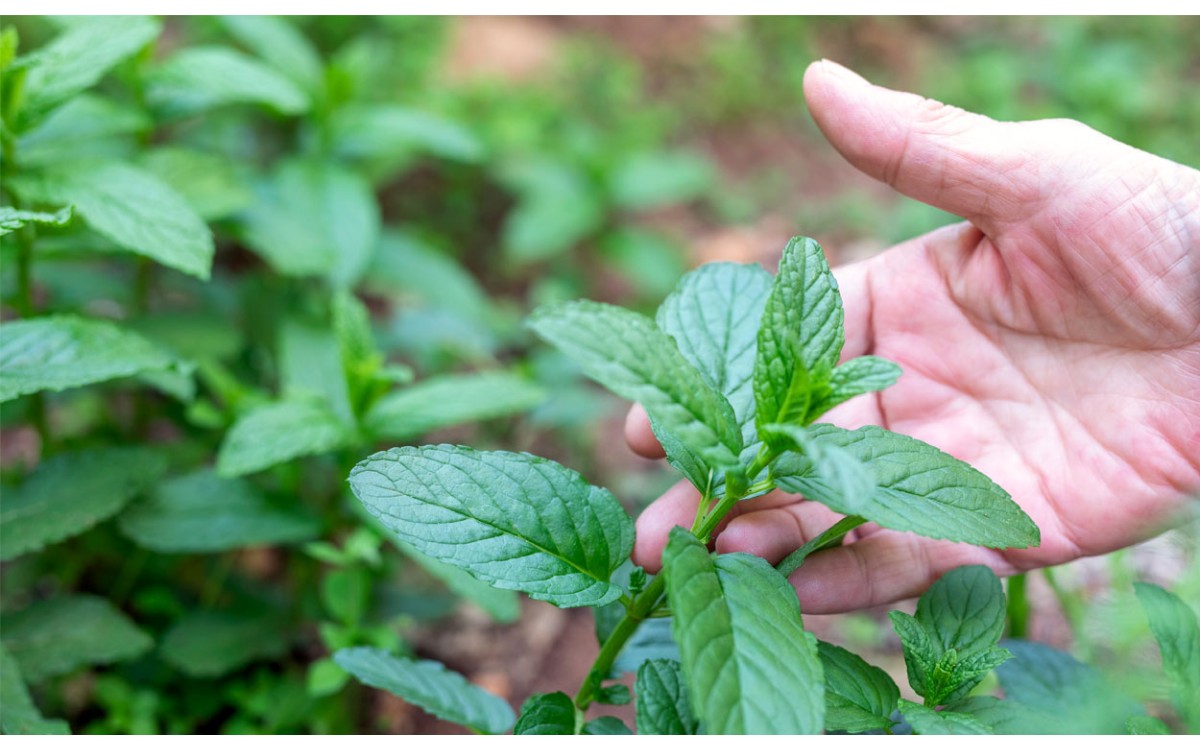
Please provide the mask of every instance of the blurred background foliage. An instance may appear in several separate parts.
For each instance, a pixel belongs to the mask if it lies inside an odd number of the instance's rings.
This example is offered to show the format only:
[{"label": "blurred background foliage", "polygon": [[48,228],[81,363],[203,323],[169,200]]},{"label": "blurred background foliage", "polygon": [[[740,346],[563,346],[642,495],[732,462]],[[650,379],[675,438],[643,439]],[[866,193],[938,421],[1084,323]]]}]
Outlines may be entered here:
[{"label": "blurred background foliage", "polygon": [[[857,260],[956,218],[891,193],[841,162],[810,121],[801,92],[804,69],[814,59],[833,58],[880,84],[910,90],[1003,120],[1074,117],[1128,144],[1200,167],[1200,63],[1197,18],[172,18],[149,23],[147,40],[86,91],[39,113],[32,93],[17,110],[14,77],[5,78],[4,204],[56,209],[53,176],[89,164],[130,196],[165,184],[211,229],[215,250],[210,273],[150,253],[78,202],[74,220],[6,234],[1,255],[5,320],[67,313],[118,324],[178,356],[179,368],[65,392],[21,396],[1,407],[5,505],[53,495],[53,476],[82,476],[81,453],[109,468],[133,461],[141,474],[117,504],[61,544],[3,554],[3,641],[42,712],[84,732],[336,732],[440,729],[380,693],[370,698],[326,657],[336,647],[365,644],[435,655],[516,703],[562,676],[590,663],[590,622],[525,602],[497,593],[400,549],[343,494],[347,468],[376,447],[441,440],[548,455],[615,491],[635,513],[672,481],[662,467],[632,457],[621,441],[622,405],[585,383],[565,359],[532,343],[520,320],[541,303],[584,296],[652,310],[686,269],[714,259],[772,264],[791,234],[817,236],[834,262]],[[1200,600],[1195,537],[1176,532],[1145,546],[1031,579],[1032,637],[1074,647],[1144,699],[1163,702],[1154,648],[1129,583],[1158,579],[1192,603]],[[823,637],[875,653],[876,662],[902,670],[895,639],[876,612],[811,620]],[[22,57],[97,19],[6,17],[4,34]],[[327,427],[300,447],[271,442],[315,424]],[[117,445],[146,454],[93,454]],[[69,654],[44,668],[46,649]]]}]

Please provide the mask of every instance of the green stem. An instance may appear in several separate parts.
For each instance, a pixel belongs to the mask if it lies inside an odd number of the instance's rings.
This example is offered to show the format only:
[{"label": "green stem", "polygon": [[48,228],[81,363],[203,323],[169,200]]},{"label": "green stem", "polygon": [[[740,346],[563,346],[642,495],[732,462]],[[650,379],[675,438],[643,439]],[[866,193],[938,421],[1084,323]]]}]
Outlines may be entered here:
[{"label": "green stem", "polygon": [[1009,637],[1016,638],[1027,638],[1030,610],[1029,604],[1026,593],[1026,573],[1021,573],[1008,578],[1008,597],[1007,610],[1009,625]]},{"label": "green stem", "polygon": [[584,711],[594,699],[596,690],[608,676],[617,657],[627,641],[632,636],[643,620],[647,619],[657,607],[665,592],[665,576],[659,575],[652,580],[647,587],[636,599],[604,643],[585,680],[574,700],[577,710]]},{"label": "green stem", "polygon": [[807,557],[814,553],[840,545],[846,533],[865,523],[867,519],[857,516],[847,516],[837,522],[820,534],[790,554],[775,567],[785,577],[790,575],[801,566]]}]

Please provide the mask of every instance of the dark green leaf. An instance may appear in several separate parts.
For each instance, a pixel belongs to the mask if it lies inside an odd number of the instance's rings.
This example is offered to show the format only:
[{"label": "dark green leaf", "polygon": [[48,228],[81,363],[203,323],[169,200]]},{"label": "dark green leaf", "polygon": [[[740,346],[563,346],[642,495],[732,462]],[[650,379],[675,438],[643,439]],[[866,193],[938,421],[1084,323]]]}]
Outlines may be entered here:
[{"label": "dark green leaf", "polygon": [[557,347],[578,363],[588,375],[618,395],[640,403],[661,429],[671,433],[712,467],[736,466],[742,446],[741,435],[731,406],[681,354],[673,339],[661,331],[651,320],[628,310],[595,302],[580,301],[538,309],[527,324],[540,336]]},{"label": "dark green leaf", "polygon": [[296,510],[275,507],[251,484],[242,480],[222,478],[205,469],[184,476],[173,478],[157,486],[147,499],[128,509],[119,519],[121,531],[142,546],[159,552],[176,553],[195,553],[216,552],[252,546],[291,543],[312,539],[319,534],[320,527],[316,520]]},{"label": "dark green leaf", "polygon": [[890,611],[889,615],[895,631],[900,638],[902,643],[909,684],[918,695],[925,696],[930,692],[928,682],[943,653],[926,628],[914,617],[898,611]]},{"label": "dark green leaf", "polygon": [[301,456],[330,452],[347,444],[354,438],[341,420],[322,403],[307,401],[283,401],[262,406],[241,417],[227,433],[218,453],[216,468],[221,477],[233,477],[260,471]]},{"label": "dark green leaf", "polygon": [[617,683],[611,685],[598,688],[595,694],[594,702],[606,705],[625,705],[630,703],[632,699],[631,693],[628,687],[623,684]]},{"label": "dark green leaf", "polygon": [[373,516],[404,541],[428,556],[457,566],[501,588],[518,590],[560,606],[596,606],[620,597],[621,588],[609,582],[613,572],[629,555],[633,541],[633,523],[609,491],[589,485],[576,473],[551,461],[526,454],[503,452],[481,452],[466,448],[443,445],[397,448],[376,454],[356,466],[350,476],[351,487]]},{"label": "dark green leaf", "polygon": [[286,626],[277,615],[270,613],[195,611],[183,616],[165,633],[159,650],[164,660],[185,674],[197,678],[213,678],[222,676],[256,660],[278,657],[286,651],[289,645]]},{"label": "dark green leaf", "polygon": [[6,649],[0,646],[0,730],[6,735],[32,735],[71,734],[68,725],[63,720],[48,720],[43,717],[29,693],[16,660],[11,657]]},{"label": "dark green leaf", "polygon": [[988,650],[998,643],[1004,632],[1006,613],[1006,600],[1000,580],[989,568],[980,565],[958,567],[945,574],[920,598],[916,612],[916,619],[922,623],[944,650],[955,649],[962,659]]},{"label": "dark green leaf", "polygon": [[630,735],[634,733],[619,719],[611,716],[603,716],[585,723],[582,730],[582,735]]},{"label": "dark green leaf", "polygon": [[572,735],[576,733],[576,712],[571,698],[562,692],[532,695],[524,704],[513,731],[515,735]]},{"label": "dark green leaf", "polygon": [[678,662],[666,659],[654,659],[644,662],[638,670],[634,689],[637,697],[637,726],[639,734],[656,735],[692,735],[698,733],[698,723],[692,714],[682,667]]},{"label": "dark green leaf", "polygon": [[715,560],[695,537],[678,527],[672,531],[664,557],[664,573],[689,693],[698,718],[710,734],[818,733],[823,729],[824,697],[822,670],[814,638],[804,631],[794,589],[763,559],[744,554],[719,555]]},{"label": "dark green leaf", "polygon": [[1200,732],[1200,625],[1195,612],[1179,597],[1156,585],[1138,582],[1134,584],[1137,596],[1145,612],[1160,650],[1164,670],[1171,681],[1173,702],[1191,732]]},{"label": "dark green leaf", "polygon": [[828,386],[828,392],[822,393],[809,407],[809,422],[834,407],[856,396],[886,389],[895,383],[903,372],[899,366],[883,358],[872,356],[862,356],[848,361],[833,369]]},{"label": "dark green leaf", "polygon": [[500,372],[485,372],[472,374],[438,376],[386,395],[372,406],[365,419],[365,428],[377,437],[405,441],[448,426],[507,416],[529,410],[545,400],[546,394],[541,387],[517,375]]},{"label": "dark green leaf", "polygon": [[182,198],[157,178],[138,168],[117,162],[89,161],[54,167],[35,176],[21,177],[13,181],[14,189],[27,200],[56,205],[72,205],[79,216],[94,230],[123,248],[185,273],[205,280],[209,278],[214,252],[213,237],[204,222]]},{"label": "dark green leaf", "polygon": [[839,357],[844,340],[842,305],[836,283],[819,245],[809,238],[794,237],[784,250],[776,278],[766,305],[759,334],[753,380],[756,403],[756,420],[758,425],[795,423],[804,424],[808,415],[814,386],[826,383]]},{"label": "dark green leaf", "polygon": [[84,452],[59,454],[42,462],[29,478],[17,488],[5,488],[0,520],[0,560],[8,560],[78,534],[116,514],[135,496],[156,481],[166,468],[166,463],[159,454],[140,448],[113,448]]},{"label": "dark green leaf", "polygon": [[148,102],[164,117],[180,117],[193,115],[224,106],[239,104],[265,105],[285,115],[297,115],[306,112],[310,105],[309,96],[287,77],[250,57],[227,47],[187,47],[173,55],[150,74],[147,95]]},{"label": "dark green leaf", "polygon": [[333,656],[337,664],[367,685],[388,691],[438,717],[487,733],[496,734],[504,732],[514,724],[513,711],[504,700],[470,683],[461,675],[434,661],[426,660],[419,661],[395,656],[376,648],[360,647],[340,650]]},{"label": "dark green leaf", "polygon": [[888,729],[894,724],[890,717],[896,709],[900,694],[897,686],[885,671],[869,664],[855,654],[829,643],[819,642],[818,647],[824,671],[826,708],[825,731],[840,731],[859,733],[877,729]]},{"label": "dark green leaf", "polygon": [[915,733],[921,735],[989,735],[994,733],[990,727],[971,715],[949,711],[939,711],[902,699],[899,703],[902,714]]},{"label": "dark green leaf", "polygon": [[713,182],[714,170],[712,164],[701,155],[685,152],[661,152],[635,155],[617,166],[611,177],[610,188],[614,203],[620,207],[636,210],[647,210],[692,200],[702,195]]},{"label": "dark green leaf", "polygon": [[841,448],[868,466],[877,487],[874,493],[858,502],[842,505],[830,487],[815,476],[811,462],[801,456],[784,456],[771,469],[778,487],[822,502],[839,513],[861,516],[884,527],[917,533],[924,536],[997,548],[1036,546],[1040,540],[1039,531],[1027,514],[1001,488],[973,467],[919,440],[869,425],[852,431],[820,423],[807,429],[815,441]]},{"label": "dark green leaf", "polygon": [[104,598],[88,595],[69,595],[37,602],[17,613],[4,615],[0,620],[4,646],[18,664],[22,675],[33,684],[47,678],[70,673],[82,666],[107,664],[134,658],[148,651],[153,645],[152,639]]},{"label": "dark green leaf", "polygon": [[72,211],[70,207],[62,209],[52,213],[19,210],[9,206],[1,206],[0,211],[0,236],[6,235],[31,223],[43,224],[55,226],[64,226],[71,220]]},{"label": "dark green leaf", "polygon": [[274,69],[290,78],[308,92],[318,92],[324,83],[324,67],[318,52],[303,34],[287,21],[279,17],[239,15],[221,17],[221,23],[239,43],[252,51],[271,65]]}]

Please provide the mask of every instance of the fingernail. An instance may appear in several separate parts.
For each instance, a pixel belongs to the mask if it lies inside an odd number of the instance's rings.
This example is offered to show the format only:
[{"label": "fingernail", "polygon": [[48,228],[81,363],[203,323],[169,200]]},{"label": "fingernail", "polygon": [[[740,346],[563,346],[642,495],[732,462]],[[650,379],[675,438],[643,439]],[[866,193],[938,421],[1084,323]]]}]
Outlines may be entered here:
[{"label": "fingernail", "polygon": [[826,59],[822,59],[820,63],[823,69],[829,74],[847,82],[862,85],[870,85],[867,80],[853,71],[833,61]]}]

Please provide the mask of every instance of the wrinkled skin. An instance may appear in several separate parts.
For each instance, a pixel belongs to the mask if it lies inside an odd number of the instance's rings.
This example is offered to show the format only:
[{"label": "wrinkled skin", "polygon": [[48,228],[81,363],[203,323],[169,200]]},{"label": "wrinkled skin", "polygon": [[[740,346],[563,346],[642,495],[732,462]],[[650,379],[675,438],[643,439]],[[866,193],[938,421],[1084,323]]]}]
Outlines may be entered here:
[{"label": "wrinkled skin", "polygon": [[[914,198],[964,217],[966,222],[911,240],[869,260],[836,270],[846,309],[847,342],[842,359],[873,353],[893,360],[905,370],[897,385],[878,395],[856,398],[821,419],[851,428],[871,423],[924,440],[976,466],[1009,491],[1042,529],[1041,547],[1018,550],[989,550],[865,526],[849,535],[844,546],[815,555],[790,578],[806,612],[831,614],[918,595],[949,568],[982,563],[1005,575],[1111,551],[1145,539],[1195,512],[1200,484],[1200,173],[1118,143],[1073,120],[1002,123],[916,96],[873,86],[846,69],[823,60],[809,67],[804,91],[815,121],[836,149],[857,168]],[[741,505],[715,541],[719,552],[747,551],[776,562],[838,518],[823,506],[777,492]],[[639,518],[635,561],[655,572],[670,527],[690,525],[698,499],[694,490],[681,484],[664,495]],[[626,436],[634,450],[649,456],[662,456],[639,407],[628,418]]]}]

